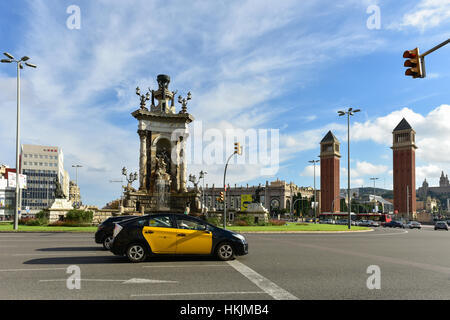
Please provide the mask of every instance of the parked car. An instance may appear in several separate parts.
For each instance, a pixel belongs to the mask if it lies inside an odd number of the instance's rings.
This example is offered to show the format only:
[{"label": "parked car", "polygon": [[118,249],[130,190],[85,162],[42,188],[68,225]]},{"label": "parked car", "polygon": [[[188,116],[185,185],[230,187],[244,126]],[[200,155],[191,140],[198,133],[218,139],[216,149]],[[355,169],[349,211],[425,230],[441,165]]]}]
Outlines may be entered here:
[{"label": "parked car", "polygon": [[393,221],[388,222],[383,225],[383,227],[400,228],[405,228],[405,224],[404,223],[400,221],[396,221],[392,220]]},{"label": "parked car", "polygon": [[130,262],[140,262],[145,261],[147,257],[160,254],[167,255],[214,255],[220,260],[224,261],[233,259],[235,256],[248,254],[248,244],[246,239],[243,235],[217,227],[202,220],[188,215],[167,213],[163,214],[147,215],[117,223],[114,230],[111,250],[113,254],[127,257]]},{"label": "parked car", "polygon": [[367,220],[359,220],[357,225],[362,226],[369,226],[369,221]]},{"label": "parked car", "polygon": [[114,223],[124,221],[128,219],[136,218],[137,216],[128,215],[126,216],[116,216],[108,218],[99,225],[96,233],[95,234],[95,242],[99,244],[103,244],[104,249],[109,250],[110,250],[110,245],[113,238]]},{"label": "parked car", "polygon": [[412,221],[408,222],[406,226],[411,229],[418,228],[416,229],[421,229],[421,224],[419,222],[415,221]]},{"label": "parked car", "polygon": [[436,222],[436,223],[434,227],[434,230],[443,229],[448,231],[448,226],[446,222],[444,221],[440,221]]},{"label": "parked car", "polygon": [[371,227],[379,227],[380,225],[378,222],[374,221],[372,221],[372,220],[368,222],[368,226]]}]

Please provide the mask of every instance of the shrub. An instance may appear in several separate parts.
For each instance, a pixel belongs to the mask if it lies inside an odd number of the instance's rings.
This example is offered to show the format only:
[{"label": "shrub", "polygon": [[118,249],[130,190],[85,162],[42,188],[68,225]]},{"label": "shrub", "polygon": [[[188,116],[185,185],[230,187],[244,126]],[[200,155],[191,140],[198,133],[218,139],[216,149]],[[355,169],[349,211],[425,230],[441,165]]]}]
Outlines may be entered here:
[{"label": "shrub", "polygon": [[251,216],[242,215],[237,218],[237,221],[243,221],[245,222],[247,226],[251,226],[255,225],[254,221],[254,217],[252,216]]},{"label": "shrub", "polygon": [[248,225],[247,221],[243,220],[237,220],[233,223],[237,226],[248,226]]},{"label": "shrub", "polygon": [[69,210],[66,215],[65,219],[67,222],[82,223],[92,223],[93,219],[93,212],[91,211],[87,211],[79,210],[73,209],[75,210]]},{"label": "shrub", "polygon": [[50,212],[47,210],[42,210],[35,215],[37,219],[42,220],[48,220],[50,215]]},{"label": "shrub", "polygon": [[19,225],[34,226],[38,226],[46,224],[42,220],[28,217],[24,218],[19,219]]},{"label": "shrub", "polygon": [[270,221],[269,219],[269,224],[271,225],[278,226],[282,226],[286,225],[286,222],[282,220],[272,219]]},{"label": "shrub", "polygon": [[31,220],[31,218],[29,217],[23,217],[25,218],[20,218],[18,222],[19,225],[26,225],[29,220]]},{"label": "shrub", "polygon": [[217,217],[210,217],[206,218],[206,220],[207,222],[216,226],[220,226],[221,224],[221,222],[219,218]]},{"label": "shrub", "polygon": [[55,222],[48,224],[48,226],[55,227],[84,227],[92,225],[89,223],[82,223],[71,221],[55,221]]}]

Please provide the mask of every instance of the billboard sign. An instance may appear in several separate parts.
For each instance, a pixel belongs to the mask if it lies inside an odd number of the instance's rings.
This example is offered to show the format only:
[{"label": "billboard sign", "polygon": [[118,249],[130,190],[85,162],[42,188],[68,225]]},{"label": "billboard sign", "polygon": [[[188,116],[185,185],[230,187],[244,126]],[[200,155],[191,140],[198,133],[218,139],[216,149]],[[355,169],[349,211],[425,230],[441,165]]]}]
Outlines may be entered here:
[{"label": "billboard sign", "polygon": [[[8,177],[8,187],[12,188],[16,188],[16,173],[14,172],[9,172]],[[19,177],[19,188],[22,189],[26,189],[27,187],[27,176],[22,174],[20,174]]]},{"label": "billboard sign", "polygon": [[246,194],[248,195],[241,195],[241,211],[246,211],[248,208],[248,204],[252,203],[252,197],[251,193],[250,195]]}]

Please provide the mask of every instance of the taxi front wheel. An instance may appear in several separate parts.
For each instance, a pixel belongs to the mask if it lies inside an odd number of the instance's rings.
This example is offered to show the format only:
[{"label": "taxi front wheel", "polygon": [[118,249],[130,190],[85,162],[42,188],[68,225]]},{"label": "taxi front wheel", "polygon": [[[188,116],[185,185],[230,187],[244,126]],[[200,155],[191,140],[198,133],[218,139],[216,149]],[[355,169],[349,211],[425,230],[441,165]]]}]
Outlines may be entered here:
[{"label": "taxi front wheel", "polygon": [[143,262],[146,258],[147,255],[144,246],[140,244],[132,244],[127,248],[126,253],[127,257],[129,261],[134,263]]},{"label": "taxi front wheel", "polygon": [[226,243],[219,244],[219,245],[216,250],[216,255],[219,260],[226,261],[234,259],[234,250],[230,243],[224,242]]}]

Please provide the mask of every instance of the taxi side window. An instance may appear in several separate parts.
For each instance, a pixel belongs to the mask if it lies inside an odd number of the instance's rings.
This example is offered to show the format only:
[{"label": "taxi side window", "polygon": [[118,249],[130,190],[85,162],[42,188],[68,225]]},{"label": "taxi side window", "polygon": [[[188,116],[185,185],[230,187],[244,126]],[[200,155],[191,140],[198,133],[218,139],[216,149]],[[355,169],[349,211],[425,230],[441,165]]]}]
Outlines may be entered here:
[{"label": "taxi side window", "polygon": [[205,230],[206,225],[202,223],[197,222],[189,219],[179,218],[177,218],[177,224],[179,229],[199,230]]},{"label": "taxi side window", "polygon": [[161,227],[170,228],[172,227],[171,220],[169,216],[160,216],[158,217],[150,217],[148,226],[153,227]]}]

